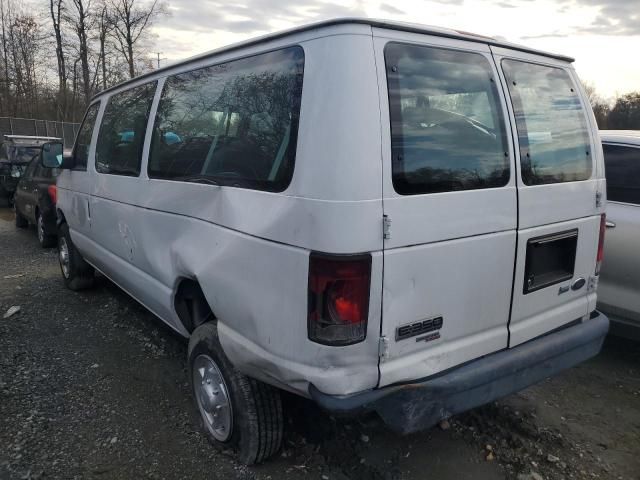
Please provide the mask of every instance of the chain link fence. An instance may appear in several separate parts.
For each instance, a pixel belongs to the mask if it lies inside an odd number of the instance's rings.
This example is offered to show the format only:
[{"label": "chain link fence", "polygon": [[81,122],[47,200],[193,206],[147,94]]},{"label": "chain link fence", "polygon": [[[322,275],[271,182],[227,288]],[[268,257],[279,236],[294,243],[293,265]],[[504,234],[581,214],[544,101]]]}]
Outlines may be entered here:
[{"label": "chain link fence", "polygon": [[17,118],[9,117],[0,117],[0,140],[5,135],[20,135],[37,136],[54,137],[62,139],[65,148],[72,148],[74,140],[80,125],[79,123],[61,122],[45,120]]}]

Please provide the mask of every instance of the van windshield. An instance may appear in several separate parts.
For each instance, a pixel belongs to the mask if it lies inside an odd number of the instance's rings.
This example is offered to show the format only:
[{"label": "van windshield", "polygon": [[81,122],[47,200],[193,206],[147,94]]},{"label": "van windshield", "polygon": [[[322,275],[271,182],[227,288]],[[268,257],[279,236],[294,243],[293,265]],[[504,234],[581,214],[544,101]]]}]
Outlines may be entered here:
[{"label": "van windshield", "polygon": [[522,178],[525,184],[534,185],[585,180],[591,177],[592,165],[590,154],[590,145],[586,121],[579,97],[568,73],[560,68],[540,65],[505,59],[502,63],[514,110],[520,146]]}]

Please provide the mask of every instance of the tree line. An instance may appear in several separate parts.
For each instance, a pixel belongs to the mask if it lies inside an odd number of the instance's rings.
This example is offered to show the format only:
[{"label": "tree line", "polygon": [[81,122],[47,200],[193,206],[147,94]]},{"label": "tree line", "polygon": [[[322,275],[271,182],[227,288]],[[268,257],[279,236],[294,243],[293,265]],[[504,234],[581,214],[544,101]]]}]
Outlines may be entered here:
[{"label": "tree line", "polygon": [[[101,90],[155,68],[149,49],[152,36],[150,28],[158,18],[167,12],[166,5],[160,0],[39,0],[34,8],[28,9],[21,0],[0,0],[0,116],[22,117],[64,121],[80,121],[90,98]],[[587,84],[586,89],[600,129],[640,129],[640,90],[617,97],[612,104],[602,98],[592,85]]]},{"label": "tree line", "polygon": [[166,12],[165,5],[156,0],[40,0],[36,6],[28,10],[21,0],[0,0],[0,116],[36,118],[79,122],[90,99],[99,91],[154,68],[148,51],[151,38],[150,28],[160,15]]},{"label": "tree line", "polygon": [[621,96],[618,96],[612,104],[608,102],[598,94],[592,85],[586,83],[585,88],[595,115],[598,126],[601,130],[605,130],[609,129],[640,130],[640,91],[631,92]]}]

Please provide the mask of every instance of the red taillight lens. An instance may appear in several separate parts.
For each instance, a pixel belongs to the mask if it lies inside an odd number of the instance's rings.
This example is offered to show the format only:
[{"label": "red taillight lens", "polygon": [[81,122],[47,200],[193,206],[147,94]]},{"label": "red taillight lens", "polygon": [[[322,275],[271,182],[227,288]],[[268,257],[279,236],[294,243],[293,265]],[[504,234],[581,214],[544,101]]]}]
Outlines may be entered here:
[{"label": "red taillight lens", "polygon": [[57,186],[55,185],[49,185],[48,188],[48,193],[50,198],[54,205],[55,204],[57,203]]},{"label": "red taillight lens", "polygon": [[599,239],[597,253],[596,264],[595,275],[599,275],[601,266],[604,256],[604,243],[606,227],[606,214],[601,214],[600,228],[599,233]]},{"label": "red taillight lens", "polygon": [[315,342],[328,345],[348,345],[362,341],[366,338],[371,272],[371,255],[343,256],[332,256],[312,253],[310,257],[308,292],[308,338]]}]

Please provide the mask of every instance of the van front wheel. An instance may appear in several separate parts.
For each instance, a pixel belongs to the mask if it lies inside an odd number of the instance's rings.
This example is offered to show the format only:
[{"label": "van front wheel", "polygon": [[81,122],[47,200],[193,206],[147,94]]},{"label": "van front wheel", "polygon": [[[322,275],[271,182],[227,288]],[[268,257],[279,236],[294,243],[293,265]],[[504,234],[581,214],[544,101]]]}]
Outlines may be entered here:
[{"label": "van front wheel", "polygon": [[234,449],[243,463],[249,465],[262,462],[276,453],[281,446],[283,429],[283,417],[280,393],[277,389],[242,374],[235,369],[222,350],[219,340],[215,323],[209,322],[198,327],[190,337],[188,355],[192,393],[208,440],[219,449]]},{"label": "van front wheel", "polygon": [[61,271],[66,287],[74,291],[92,287],[94,280],[94,268],[84,260],[72,241],[70,235],[68,225],[64,223],[59,227],[58,240],[58,254]]}]

